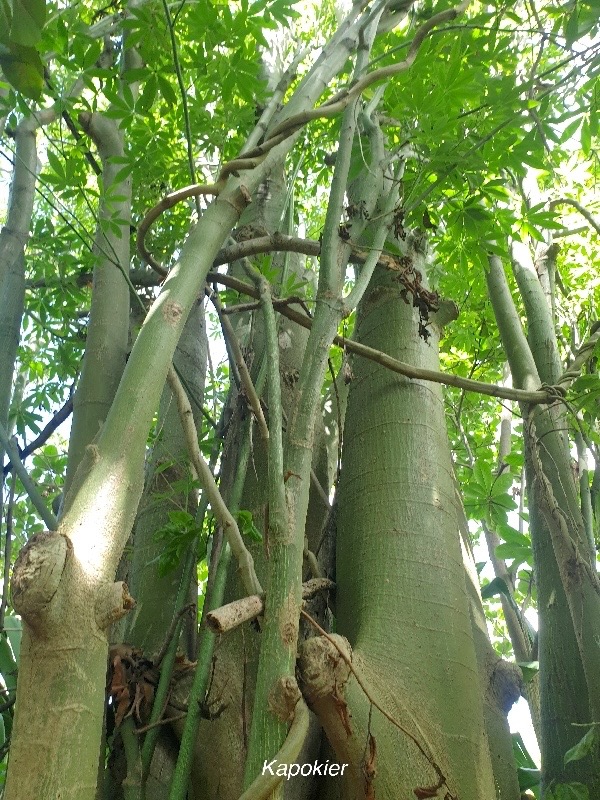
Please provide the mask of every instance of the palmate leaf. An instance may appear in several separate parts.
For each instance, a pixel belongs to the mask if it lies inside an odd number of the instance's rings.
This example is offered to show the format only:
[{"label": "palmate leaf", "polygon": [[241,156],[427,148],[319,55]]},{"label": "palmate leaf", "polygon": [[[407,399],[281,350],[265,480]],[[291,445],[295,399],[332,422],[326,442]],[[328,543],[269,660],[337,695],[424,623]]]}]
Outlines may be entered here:
[{"label": "palmate leaf", "polygon": [[532,561],[532,552],[531,547],[512,543],[502,543],[496,547],[495,552],[499,558],[508,559],[513,559],[518,564],[525,562],[531,565]]}]

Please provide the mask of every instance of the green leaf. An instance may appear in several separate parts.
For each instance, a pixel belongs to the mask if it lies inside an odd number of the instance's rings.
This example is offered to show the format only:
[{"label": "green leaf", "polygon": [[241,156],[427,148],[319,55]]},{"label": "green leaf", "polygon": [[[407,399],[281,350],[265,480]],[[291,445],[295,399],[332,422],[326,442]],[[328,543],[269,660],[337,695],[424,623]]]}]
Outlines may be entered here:
[{"label": "green leaf", "polygon": [[578,24],[579,10],[577,2],[574,2],[572,11],[569,16],[566,18],[564,28],[564,34],[567,48],[570,48],[577,39],[579,35],[579,26]]},{"label": "green leaf", "polygon": [[55,152],[48,148],[47,154],[48,162],[57,179],[66,185],[66,175],[64,162],[57,156]]},{"label": "green leaf", "polygon": [[533,661],[531,662],[517,662],[518,666],[520,667],[523,674],[523,678],[526,683],[530,682],[539,672],[539,661]]},{"label": "green leaf", "polygon": [[557,784],[547,793],[545,800],[589,800],[589,789],[584,785],[577,782]]},{"label": "green leaf", "polygon": [[42,32],[46,19],[46,11],[45,0],[12,0],[12,20],[10,32],[10,39],[12,43],[25,47],[33,47],[41,40]]},{"label": "green leaf", "polygon": [[260,543],[263,539],[262,534],[254,524],[252,513],[247,510],[239,510],[236,515],[236,520],[241,532],[252,540]]},{"label": "green leaf", "polygon": [[488,599],[497,595],[500,594],[510,597],[510,593],[505,581],[502,578],[496,577],[489,583],[482,588],[481,595],[483,599]]},{"label": "green leaf", "polygon": [[177,105],[178,99],[174,89],[168,80],[162,74],[157,74],[157,78],[158,88],[163,98],[169,105],[173,107]]},{"label": "green leaf", "polygon": [[102,50],[101,43],[99,42],[92,42],[85,52],[82,59],[81,66],[82,70],[86,70],[91,68],[97,62]]},{"label": "green leaf", "polygon": [[13,652],[5,632],[0,633],[0,674],[2,675],[4,682],[10,686],[12,683],[13,689],[16,684],[16,663]]},{"label": "green leaf", "polygon": [[507,494],[512,486],[514,479],[510,472],[505,471],[496,477],[491,487],[490,494],[493,496]]},{"label": "green leaf", "polygon": [[520,545],[526,547],[530,547],[530,538],[512,526],[505,522],[497,527],[497,532],[504,541]]},{"label": "green leaf", "polygon": [[485,494],[489,494],[489,487],[491,486],[493,479],[491,465],[482,459],[477,459],[473,468],[473,477],[476,483],[485,488]]},{"label": "green leaf", "polygon": [[170,511],[168,516],[172,524],[177,525],[183,527],[188,527],[195,523],[194,517],[188,512],[184,511]]},{"label": "green leaf", "polygon": [[525,562],[530,563],[532,558],[532,552],[530,547],[524,547],[520,545],[516,545],[511,543],[502,543],[496,547],[495,552],[499,558],[509,559],[513,559],[519,563]]},{"label": "green leaf", "polygon": [[492,493],[490,497],[492,505],[496,505],[508,510],[515,510],[518,506],[517,504],[511,496],[507,494],[498,494]]},{"label": "green leaf", "polygon": [[597,726],[592,726],[575,746],[569,749],[564,756],[564,761],[565,765],[570,762],[580,760],[590,753],[592,749],[598,741],[598,735]]},{"label": "green leaf", "polygon": [[10,84],[23,95],[33,100],[38,100],[41,96],[44,84],[44,67],[38,52],[32,47],[25,47],[11,42],[7,48],[4,44],[0,44],[0,66]]},{"label": "green leaf", "polygon": [[148,78],[145,84],[142,92],[137,102],[136,108],[139,112],[144,114],[149,112],[156,98],[158,91],[158,82],[156,74],[152,73]]},{"label": "green leaf", "polygon": [[0,0],[0,43],[8,47],[11,41],[10,36],[11,20],[12,14],[10,5],[8,0]]},{"label": "green leaf", "polygon": [[523,791],[538,786],[541,780],[541,772],[538,768],[522,767],[518,767],[517,770],[518,781],[520,790]]},{"label": "green leaf", "polygon": [[21,652],[21,638],[23,631],[23,624],[19,618],[13,614],[7,614],[4,620],[4,628],[12,649],[14,658],[18,665]]},{"label": "green leaf", "polygon": [[562,130],[560,138],[560,143],[564,143],[570,140],[574,135],[579,128],[582,123],[582,117],[578,116],[575,120],[568,125]]},{"label": "green leaf", "polygon": [[588,158],[591,152],[592,143],[589,116],[584,117],[581,129],[581,146],[583,153]]}]

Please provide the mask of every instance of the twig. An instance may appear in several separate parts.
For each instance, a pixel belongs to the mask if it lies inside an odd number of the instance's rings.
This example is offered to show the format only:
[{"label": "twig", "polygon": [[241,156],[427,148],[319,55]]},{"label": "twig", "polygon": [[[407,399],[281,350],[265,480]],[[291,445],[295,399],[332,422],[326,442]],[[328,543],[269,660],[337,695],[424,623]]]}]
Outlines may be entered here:
[{"label": "twig", "polygon": [[171,717],[163,717],[157,721],[153,723],[148,724],[144,726],[135,728],[133,732],[136,735],[140,735],[154,728],[177,721],[186,717],[188,712],[183,712]]},{"label": "twig", "polygon": [[30,477],[19,456],[18,448],[12,439],[8,437],[4,427],[0,422],[0,442],[4,448],[10,460],[12,466],[19,478],[27,494],[49,530],[52,531],[56,530],[58,525],[56,517],[47,507],[44,500],[34,482]]},{"label": "twig", "polygon": [[267,441],[269,437],[269,432],[262,408],[261,403],[253,383],[247,366],[238,340],[231,322],[225,314],[217,293],[212,292],[211,299],[217,312],[226,339],[229,345],[233,359],[238,370],[241,383],[251,408],[256,419],[263,439]]},{"label": "twig", "polygon": [[557,206],[563,204],[568,204],[574,207],[586,220],[595,230],[600,235],[600,224],[584,206],[576,200],[572,198],[565,197],[552,201],[549,205],[551,211]]},{"label": "twig", "polygon": [[181,422],[193,468],[205,491],[213,512],[218,521],[222,525],[230,547],[237,560],[245,589],[249,595],[264,593],[254,570],[253,558],[244,543],[236,521],[230,512],[221,495],[211,471],[199,449],[197,432],[195,426],[191,407],[184,389],[172,365],[168,373],[168,381],[176,400]]},{"label": "twig", "polygon": [[[162,0],[163,8],[167,24],[170,39],[174,65],[180,93],[183,114],[186,142],[188,162],[188,166],[192,183],[196,183],[196,175],[192,143],[192,129],[190,119],[188,102],[179,57],[173,21],[166,0]],[[200,213],[200,204],[198,196],[195,201],[198,213]]]},{"label": "twig", "polygon": [[[62,109],[61,115],[67,127],[73,136],[77,144],[81,146],[84,157],[88,162],[96,176],[102,176],[102,169],[94,156],[85,144],[81,135],[69,113],[66,109]],[[50,72],[47,67],[44,67],[44,76],[47,87],[52,92],[56,91],[51,78]]]},{"label": "twig", "polygon": [[[229,315],[257,310],[260,306],[260,302],[250,303],[244,303],[236,304],[232,306],[228,306],[222,309],[223,314]],[[273,298],[273,306],[277,309],[282,306],[294,304],[301,305],[307,314],[309,313],[304,298],[297,296],[287,296],[289,297],[279,299]]]},{"label": "twig", "polygon": [[[69,393],[69,397],[63,405],[53,416],[37,437],[23,449],[19,448],[19,453],[22,461],[45,443],[53,432],[69,417],[73,409],[73,403],[74,383],[70,388]],[[11,469],[10,462],[4,465],[3,472],[5,477]]]},{"label": "twig", "polygon": [[328,497],[320,481],[313,468],[311,468],[310,475],[311,481],[327,510],[331,510],[331,505]]},{"label": "twig", "polygon": [[[400,361],[382,352],[336,334],[333,343],[348,351],[378,363],[392,371],[410,378],[434,382],[499,398],[534,404],[544,403],[549,404],[557,401],[556,392],[550,387],[532,391],[500,386],[433,370],[418,368]],[[232,276],[211,272],[207,276],[208,281],[215,281],[252,297],[258,298],[258,292],[253,286]],[[312,319],[304,314],[288,306],[282,306],[277,309],[282,315],[308,329],[312,328]]]},{"label": "twig", "polygon": [[153,661],[154,666],[158,668],[161,664],[164,657],[168,649],[170,643],[175,633],[179,619],[186,613],[191,610],[196,611],[196,604],[188,604],[183,607],[173,616],[163,644],[157,656]]}]

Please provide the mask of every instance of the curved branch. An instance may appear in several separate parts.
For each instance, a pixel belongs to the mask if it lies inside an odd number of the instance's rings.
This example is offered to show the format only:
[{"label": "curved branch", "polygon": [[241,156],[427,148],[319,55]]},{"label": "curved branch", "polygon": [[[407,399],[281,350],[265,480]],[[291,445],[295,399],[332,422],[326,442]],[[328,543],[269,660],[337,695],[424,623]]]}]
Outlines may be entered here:
[{"label": "curved branch", "polygon": [[[300,697],[295,707],[294,717],[287,736],[274,761],[270,762],[272,769],[275,773],[279,764],[289,764],[294,762],[300,751],[308,732],[309,722],[309,712],[305,701]],[[286,776],[268,773],[259,775],[245,791],[240,795],[239,800],[266,800],[271,797],[273,792]]]},{"label": "curved branch", "polygon": [[[470,3],[470,0],[464,0],[455,7],[441,12],[433,16],[418,29],[412,41],[406,58],[402,61],[376,70],[366,75],[349,88],[345,88],[321,105],[313,109],[307,110],[291,117],[279,124],[271,133],[272,138],[283,133],[290,135],[312,120],[322,118],[331,118],[344,110],[349,103],[375,82],[379,82],[396,75],[410,68],[415,60],[421,45],[425,39],[433,29],[444,22],[453,20],[464,12]],[[271,138],[264,144],[270,144]]]},{"label": "curved branch", "polygon": [[586,220],[593,229],[600,235],[600,224],[584,206],[576,200],[572,198],[565,197],[552,201],[549,205],[551,211],[558,205],[567,204],[573,206]]},{"label": "curved branch", "polygon": [[598,341],[600,340],[600,327],[596,327],[585,342],[579,348],[572,362],[558,379],[558,383],[565,388],[569,386],[580,374],[583,367],[591,357]]},{"label": "curved branch", "polygon": [[167,272],[153,257],[147,249],[145,243],[145,238],[150,227],[162,213],[185,199],[202,195],[217,195],[220,187],[215,183],[206,185],[195,184],[185,187],[166,196],[147,212],[137,229],[136,246],[141,257],[162,277],[166,277]]}]

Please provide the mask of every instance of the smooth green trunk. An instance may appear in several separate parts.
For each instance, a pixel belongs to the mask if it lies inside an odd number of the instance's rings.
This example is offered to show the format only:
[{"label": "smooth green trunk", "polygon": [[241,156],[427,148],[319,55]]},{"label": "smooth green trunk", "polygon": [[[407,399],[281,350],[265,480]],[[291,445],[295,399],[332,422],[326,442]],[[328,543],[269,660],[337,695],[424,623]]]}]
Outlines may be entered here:
[{"label": "smooth green trunk", "polygon": [[[375,680],[386,687],[386,694],[396,698],[396,714],[430,754],[427,760],[407,737],[376,715],[379,770],[375,779],[375,792],[381,786],[385,798],[410,796],[416,787],[436,783],[434,760],[445,775],[448,787],[463,800],[487,800],[496,796],[483,727],[482,699],[473,642],[455,506],[453,478],[441,390],[436,386],[394,375],[366,360],[354,361],[345,426],[337,531],[338,630],[347,636]],[[355,339],[418,367],[437,368],[437,329],[431,325],[427,342],[420,338],[416,311],[404,302],[390,274],[378,269],[360,309]]]}]

